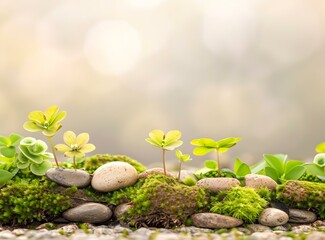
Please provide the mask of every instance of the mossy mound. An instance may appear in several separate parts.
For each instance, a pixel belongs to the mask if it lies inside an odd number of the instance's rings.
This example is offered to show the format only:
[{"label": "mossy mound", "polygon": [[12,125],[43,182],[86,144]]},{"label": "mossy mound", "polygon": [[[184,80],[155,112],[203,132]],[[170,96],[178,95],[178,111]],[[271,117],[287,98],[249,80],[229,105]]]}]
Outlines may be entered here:
[{"label": "mossy mound", "polygon": [[229,190],[222,191],[215,196],[211,198],[211,205],[210,212],[216,213],[224,215],[229,216],[242,220],[246,223],[254,223],[257,219],[259,215],[267,205],[269,203],[257,193],[253,188],[247,187],[234,187]]},{"label": "mossy mound", "polygon": [[102,154],[98,154],[87,158],[82,162],[78,166],[78,168],[81,168],[86,170],[87,172],[92,173],[99,167],[106,163],[112,162],[115,161],[120,161],[128,163],[135,167],[135,168],[139,174],[140,173],[146,170],[145,166],[139,162],[127,156],[123,155],[116,155]]},{"label": "mossy mound", "polygon": [[280,201],[287,205],[287,206],[297,208],[310,210],[314,212],[318,215],[320,219],[325,219],[325,184],[321,183],[312,182],[304,181],[288,181],[282,185],[278,186],[277,191],[276,198]]},{"label": "mossy mound", "polygon": [[133,206],[122,220],[127,221],[127,224],[133,227],[159,227],[170,228],[184,224],[187,218],[207,205],[209,197],[205,189],[205,188],[197,186],[187,186],[173,178],[168,177],[161,175],[152,174],[147,177],[140,188],[135,193],[131,200]]},{"label": "mossy mound", "polygon": [[43,177],[35,177],[32,179],[17,178],[10,182],[5,186],[0,189],[0,223],[7,224],[14,224],[25,225],[37,221],[39,222],[44,221],[48,221],[60,215],[62,212],[70,207],[70,196],[74,191],[68,188],[63,192],[57,193],[53,190],[57,185]]}]

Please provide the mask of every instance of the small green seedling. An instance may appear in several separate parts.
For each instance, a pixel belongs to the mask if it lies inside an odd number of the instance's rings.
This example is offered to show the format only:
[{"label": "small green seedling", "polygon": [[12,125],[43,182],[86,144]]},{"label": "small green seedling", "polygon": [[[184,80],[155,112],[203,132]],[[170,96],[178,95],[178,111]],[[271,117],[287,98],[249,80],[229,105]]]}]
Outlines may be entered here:
[{"label": "small green seedling", "polygon": [[180,150],[176,150],[176,156],[179,160],[179,165],[178,180],[180,180],[180,176],[182,164],[182,162],[188,162],[192,160],[191,156],[188,154],[183,154]]},{"label": "small green seedling", "polygon": [[17,167],[22,170],[28,170],[37,176],[41,176],[45,175],[46,171],[52,167],[51,162],[47,159],[53,158],[53,154],[46,151],[48,148],[45,142],[41,140],[37,140],[31,137],[27,137],[22,139],[20,143],[19,148],[21,152],[18,154],[17,161]]},{"label": "small green seedling", "polygon": [[30,112],[28,117],[29,121],[25,122],[23,126],[25,130],[32,132],[42,131],[43,134],[48,138],[50,146],[52,150],[57,167],[59,167],[59,164],[56,156],[52,139],[53,137],[62,126],[60,122],[66,117],[66,112],[64,111],[59,112],[59,110],[58,106],[49,106],[45,111],[45,112],[40,111],[36,111]]},{"label": "small green seedling", "polygon": [[306,169],[307,173],[318,177],[320,179],[324,181],[325,181],[325,142],[321,142],[323,143],[318,144],[315,149],[318,154],[316,154],[314,158],[313,163],[307,163],[304,165]]},{"label": "small green seedling", "polygon": [[85,153],[88,153],[92,151],[96,148],[93,144],[88,144],[89,138],[89,134],[87,133],[82,133],[77,136],[74,132],[70,131],[66,131],[64,134],[64,140],[65,144],[59,144],[55,145],[55,149],[60,152],[64,152],[64,156],[67,157],[71,157],[73,158],[74,166],[75,171],[76,169],[76,158],[81,158],[85,156]]},{"label": "small green seedling", "polygon": [[220,162],[219,153],[220,153],[228,151],[232,146],[236,145],[237,142],[240,141],[240,138],[236,138],[230,137],[231,138],[227,138],[217,141],[212,140],[214,139],[206,138],[195,139],[191,141],[191,145],[198,146],[193,150],[193,154],[198,156],[202,156],[212,151],[216,151],[216,157],[218,165],[218,175],[220,178],[221,174]]},{"label": "small green seedling", "polygon": [[167,175],[166,172],[165,153],[166,149],[167,151],[171,151],[180,146],[183,144],[183,141],[179,140],[181,137],[181,132],[177,130],[174,130],[170,131],[165,135],[163,131],[161,130],[154,130],[149,133],[149,138],[145,139],[146,141],[155,146],[162,149],[162,157],[164,172],[165,175]]}]

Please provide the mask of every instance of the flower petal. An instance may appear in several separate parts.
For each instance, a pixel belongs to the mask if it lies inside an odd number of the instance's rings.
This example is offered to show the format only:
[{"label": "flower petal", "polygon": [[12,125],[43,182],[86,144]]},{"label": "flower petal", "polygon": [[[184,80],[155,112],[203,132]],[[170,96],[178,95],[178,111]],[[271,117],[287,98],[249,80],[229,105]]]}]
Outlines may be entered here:
[{"label": "flower petal", "polygon": [[81,152],[86,153],[90,152],[96,149],[95,145],[91,144],[87,144],[83,146],[80,150]]},{"label": "flower petal", "polygon": [[24,123],[23,128],[28,131],[32,132],[41,131],[44,129],[42,128],[35,123],[31,121],[28,121]]},{"label": "flower petal", "polygon": [[69,152],[65,152],[64,155],[65,157],[69,157],[74,158],[72,157],[79,158],[84,157],[85,155],[84,153],[77,151],[79,152],[73,151],[67,151]]},{"label": "flower petal", "polygon": [[71,150],[72,149],[68,146],[64,144],[57,144],[56,146],[55,144],[55,149],[60,152],[67,152]]},{"label": "flower petal", "polygon": [[69,146],[73,145],[71,144],[76,144],[76,136],[74,132],[70,131],[66,131],[64,134],[64,142]]},{"label": "flower petal", "polygon": [[77,145],[80,147],[81,147],[87,143],[88,143],[89,139],[89,134],[87,133],[82,133],[78,135],[76,141]]},{"label": "flower petal", "polygon": [[45,111],[45,115],[46,119],[49,123],[52,123],[55,118],[57,114],[59,109],[58,106],[52,106],[48,107]]}]

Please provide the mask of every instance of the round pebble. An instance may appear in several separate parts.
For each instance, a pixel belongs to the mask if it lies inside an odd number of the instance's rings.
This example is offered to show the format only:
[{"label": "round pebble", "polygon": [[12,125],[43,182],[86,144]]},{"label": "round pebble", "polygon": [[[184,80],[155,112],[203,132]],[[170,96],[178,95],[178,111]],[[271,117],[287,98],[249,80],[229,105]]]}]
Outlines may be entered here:
[{"label": "round pebble", "polygon": [[91,177],[89,173],[83,170],[76,169],[78,170],[59,168],[51,168],[46,172],[46,176],[51,180],[62,186],[67,187],[75,186],[79,188],[81,188],[89,186],[91,181]]},{"label": "round pebble", "polygon": [[227,178],[219,177],[217,178],[206,178],[199,180],[196,184],[196,185],[201,186],[203,186],[213,192],[218,192],[224,190],[228,190],[236,186],[240,186],[240,181],[234,178]]},{"label": "round pebble", "polygon": [[95,170],[91,183],[92,187],[97,191],[102,192],[109,192],[130,186],[136,183],[138,179],[138,174],[135,168],[131,165],[125,162],[115,161],[116,162],[111,162],[103,165]]},{"label": "round pebble", "polygon": [[287,215],[284,211],[274,208],[265,208],[260,215],[258,220],[260,224],[271,227],[279,226],[283,225],[288,222],[289,218],[288,213]]}]

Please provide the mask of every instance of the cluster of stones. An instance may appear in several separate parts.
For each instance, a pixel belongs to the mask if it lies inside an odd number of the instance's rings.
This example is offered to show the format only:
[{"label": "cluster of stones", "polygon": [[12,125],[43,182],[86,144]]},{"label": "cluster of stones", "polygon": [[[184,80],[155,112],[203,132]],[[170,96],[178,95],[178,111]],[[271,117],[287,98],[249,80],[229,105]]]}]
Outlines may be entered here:
[{"label": "cluster of stones", "polygon": [[[153,169],[149,169],[139,174],[133,166],[127,163],[118,161],[105,164],[100,167],[94,172],[92,176],[85,171],[57,168],[50,169],[46,175],[49,179],[65,187],[75,186],[79,188],[83,188],[91,185],[93,189],[99,192],[110,192],[130,186],[136,183],[139,178],[144,178],[150,174],[163,173],[163,169],[157,168]],[[126,212],[131,206],[127,204],[123,204],[116,207],[113,214],[111,209],[106,205],[100,203],[90,202],[69,209],[64,212],[62,216],[67,220],[73,222],[98,223],[103,223],[109,221],[114,215],[117,219]],[[269,227],[281,226],[287,223],[298,223],[302,224],[311,223],[315,221],[317,217],[314,212],[297,209],[289,209],[288,212],[272,207],[263,210],[258,219],[259,224]],[[192,222],[195,227],[215,229],[224,228],[234,228],[242,225],[244,221],[232,217],[208,212],[198,213],[191,216]],[[205,187],[212,192],[217,192],[229,189],[236,186],[240,186],[240,182],[236,179],[232,178],[206,178],[198,181],[196,185]],[[256,189],[266,187],[273,190],[277,187],[277,183],[269,177],[255,174],[247,174],[244,181],[245,185]],[[193,177],[193,175],[187,171],[183,171],[181,175],[184,179],[189,176]],[[174,176],[170,173],[167,173],[168,176]]]}]

